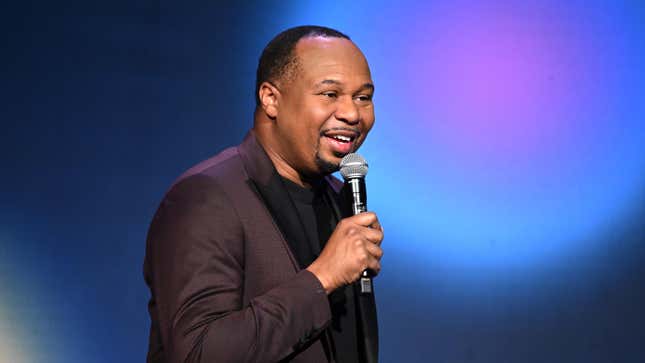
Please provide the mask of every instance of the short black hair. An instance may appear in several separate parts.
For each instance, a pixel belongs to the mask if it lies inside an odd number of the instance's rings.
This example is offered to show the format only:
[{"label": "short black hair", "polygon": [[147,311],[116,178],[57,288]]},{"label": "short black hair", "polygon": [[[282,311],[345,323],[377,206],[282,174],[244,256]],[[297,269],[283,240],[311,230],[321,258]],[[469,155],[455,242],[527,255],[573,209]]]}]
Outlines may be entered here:
[{"label": "short black hair", "polygon": [[290,72],[296,69],[298,64],[294,52],[295,46],[302,38],[319,36],[328,37],[344,38],[350,40],[349,36],[331,28],[320,26],[307,25],[290,28],[280,33],[271,40],[264,49],[259,59],[256,77],[256,86],[255,91],[256,105],[260,106],[259,91],[260,85],[264,82],[275,82],[288,76]]}]

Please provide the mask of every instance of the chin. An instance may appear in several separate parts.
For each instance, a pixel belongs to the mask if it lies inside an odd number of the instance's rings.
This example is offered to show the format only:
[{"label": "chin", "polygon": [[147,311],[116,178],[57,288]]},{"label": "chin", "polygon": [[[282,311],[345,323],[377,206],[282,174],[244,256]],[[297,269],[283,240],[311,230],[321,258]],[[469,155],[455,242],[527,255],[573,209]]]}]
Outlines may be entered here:
[{"label": "chin", "polygon": [[340,159],[336,160],[336,157],[332,158],[324,158],[319,155],[316,155],[316,163],[322,175],[327,175],[333,173],[339,170]]}]

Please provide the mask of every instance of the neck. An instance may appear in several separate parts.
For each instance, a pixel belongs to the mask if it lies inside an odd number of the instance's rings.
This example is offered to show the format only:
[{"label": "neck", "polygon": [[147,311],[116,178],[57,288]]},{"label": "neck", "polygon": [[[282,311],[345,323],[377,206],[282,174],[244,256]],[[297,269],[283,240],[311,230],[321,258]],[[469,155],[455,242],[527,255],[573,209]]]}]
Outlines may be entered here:
[{"label": "neck", "polygon": [[278,149],[271,145],[277,145],[270,132],[256,126],[252,129],[255,132],[256,138],[265,151],[275,167],[278,174],[300,186],[306,188],[310,188],[318,182],[321,178],[309,178],[301,174],[294,168],[291,165],[282,155]]}]

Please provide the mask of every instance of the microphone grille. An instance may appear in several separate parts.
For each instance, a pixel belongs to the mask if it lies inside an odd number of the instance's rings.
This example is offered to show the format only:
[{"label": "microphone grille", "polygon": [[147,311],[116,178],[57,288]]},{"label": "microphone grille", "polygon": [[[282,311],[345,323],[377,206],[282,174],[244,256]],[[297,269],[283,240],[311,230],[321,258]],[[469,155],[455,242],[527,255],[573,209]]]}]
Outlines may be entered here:
[{"label": "microphone grille", "polygon": [[361,155],[354,153],[350,153],[343,157],[340,163],[340,172],[345,180],[357,178],[364,178],[368,171],[368,165],[365,159]]}]

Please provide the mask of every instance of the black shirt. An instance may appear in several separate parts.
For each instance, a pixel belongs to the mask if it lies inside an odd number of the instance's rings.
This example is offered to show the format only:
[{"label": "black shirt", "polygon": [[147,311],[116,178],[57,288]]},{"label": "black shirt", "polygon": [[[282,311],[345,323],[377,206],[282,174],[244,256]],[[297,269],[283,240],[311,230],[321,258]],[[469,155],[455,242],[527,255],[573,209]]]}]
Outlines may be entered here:
[{"label": "black shirt", "polygon": [[[336,214],[333,203],[338,203],[338,200],[331,200],[334,193],[330,193],[329,186],[323,178],[310,189],[304,188],[287,179],[282,178],[289,195],[296,209],[308,240],[308,245],[293,246],[298,250],[293,253],[300,257],[302,267],[305,268],[318,257],[332,233],[340,217]],[[329,295],[332,317],[332,322],[329,328],[330,336],[329,348],[336,362],[342,363],[347,362],[359,362],[359,355],[358,347],[356,303],[352,284],[337,289]]]}]

